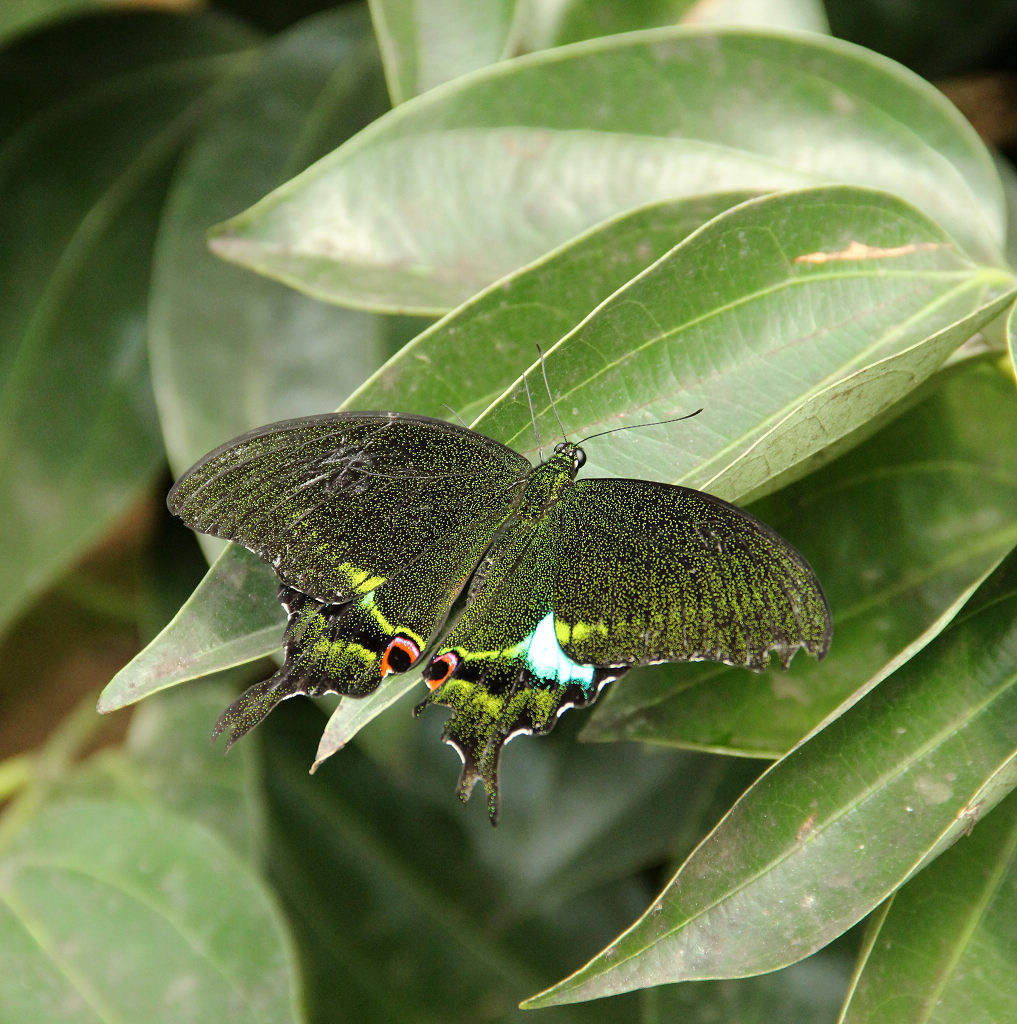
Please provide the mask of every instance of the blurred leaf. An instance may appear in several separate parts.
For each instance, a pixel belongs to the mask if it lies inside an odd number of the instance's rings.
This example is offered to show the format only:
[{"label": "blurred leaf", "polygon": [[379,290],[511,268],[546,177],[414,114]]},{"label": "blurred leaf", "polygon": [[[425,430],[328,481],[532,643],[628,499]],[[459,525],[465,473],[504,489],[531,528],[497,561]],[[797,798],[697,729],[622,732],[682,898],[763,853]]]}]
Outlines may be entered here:
[{"label": "blurred leaf", "polygon": [[690,25],[736,25],[769,29],[791,29],[828,32],[823,4],[815,0],[714,0],[705,4],[698,0],[629,0],[621,5],[614,0],[566,0],[552,5],[546,5],[556,18],[551,25],[543,26],[543,34],[550,37],[543,45],[561,45],[590,38],[672,24]]},{"label": "blurred leaf", "polygon": [[[1015,548],[934,640],[761,777],[694,853],[642,918],[581,970],[528,1002],[531,1007],[595,998],[644,986],[697,978],[738,977],[772,970],[809,955],[862,918],[915,871],[949,846],[1014,787],[1017,746],[1017,552]],[[737,928],[738,942],[723,940]]]},{"label": "blurred leaf", "polygon": [[[463,808],[452,796],[459,763],[452,751],[438,742],[442,715],[427,715],[414,724],[404,759],[391,767],[367,760],[358,742],[308,778],[306,753],[320,728],[320,719],[307,702],[290,701],[262,728],[274,845],[270,854],[274,880],[294,923],[305,965],[311,1020],[327,1024],[337,1021],[469,1024],[523,1020],[514,1005],[533,985],[562,971],[580,950],[589,951],[645,904],[652,891],[640,876],[618,878],[663,858],[676,816],[698,802],[699,776],[689,771],[687,755],[649,756],[635,748],[592,748],[574,744],[565,720],[558,735],[507,751],[505,768],[513,797],[497,830],[492,830],[480,805]],[[616,999],[597,1006],[552,1011],[549,1022],[631,1022],[635,1002]]]},{"label": "blurred leaf", "polygon": [[210,730],[224,707],[232,700],[237,686],[253,682],[252,665],[242,672],[224,673],[215,681],[198,688],[164,694],[144,703],[132,715],[124,747],[98,752],[66,778],[58,790],[61,796],[113,797],[158,806],[205,825],[255,864],[264,856],[264,820],[254,743],[225,759],[222,748],[209,743]]},{"label": "blurred leaf", "polygon": [[825,588],[834,615],[836,639],[823,663],[799,657],[788,673],[776,669],[755,675],[716,665],[669,665],[631,673],[602,698],[582,735],[587,740],[642,740],[759,756],[779,757],[938,617],[945,608],[1017,542],[1017,450],[1008,445],[986,445],[986,437],[1017,436],[1017,411],[1012,378],[985,362],[951,374],[926,400],[859,448],[753,509],[808,556]]},{"label": "blurred leaf", "polygon": [[888,1024],[924,1020],[993,1024],[1010,1019],[1013,1007],[1011,987],[1017,929],[1017,796],[1012,793],[976,826],[971,836],[963,839],[896,893],[873,935],[841,1024]]},{"label": "blurred leaf", "polygon": [[390,97],[395,105],[454,78],[494,63],[501,58],[506,46],[516,4],[513,0],[488,0],[485,4],[472,0],[392,0],[369,0],[374,29],[381,50]]},{"label": "blurred leaf", "polygon": [[999,262],[1004,216],[1000,184],[985,148],[956,110],[930,86],[879,56],[818,35],[785,37],[754,32],[668,29],[613,37],[505,62],[397,108],[311,168],[217,230],[211,242],[217,254],[329,301],[369,308],[438,312],[456,305],[492,281],[619,211],[653,201],[725,189],[775,190],[831,181],[878,187],[905,197],[938,222],[981,261]]},{"label": "blurred leaf", "polygon": [[152,286],[150,347],[155,391],[169,459],[178,473],[216,444],[259,423],[334,407],[349,390],[376,368],[386,355],[387,323],[377,316],[327,306],[223,263],[207,253],[205,234],[210,225],[245,206],[342,141],[385,109],[384,87],[365,10],[348,8],[312,17],[270,42],[221,88],[214,112],[205,121],[175,175],[159,235]]},{"label": "blurred leaf", "polygon": [[[890,406],[936,368],[954,347],[1011,300],[995,292],[1011,283],[998,272],[976,267],[915,210],[884,194],[837,188],[767,196],[735,207],[707,224],[622,288],[546,354],[546,371],[568,431],[582,436],[626,424],[668,419],[703,405],[709,412],[695,421],[612,435],[590,447],[590,474],[648,477],[705,488],[731,500],[794,465]],[[108,685],[100,706],[107,711],[192,675],[238,662],[217,661],[215,647],[222,644],[224,657],[258,656],[268,613],[249,611],[256,625],[246,631],[234,610],[219,612],[213,639],[188,649],[180,639],[211,632],[190,618],[208,606],[196,599],[168,630]],[[347,403],[347,407],[393,407],[420,413],[425,392],[435,404],[448,398],[447,366],[457,367],[481,396],[505,387],[509,365],[475,342],[473,356],[448,361],[445,346],[464,326],[454,315],[403,351]],[[476,421],[478,429],[531,455],[536,453],[529,407],[517,384]],[[224,554],[202,586],[202,598],[238,588],[234,576],[241,571],[246,594],[249,557],[236,564],[233,550]],[[540,366],[529,368],[539,435],[553,438],[558,428],[549,404],[540,397]],[[826,259],[864,237],[874,258]],[[816,327],[836,287],[838,319],[821,332]],[[407,406],[399,397],[401,379],[413,379],[415,390]],[[524,318],[518,343],[523,351],[535,341]],[[462,315],[484,317],[490,305],[483,298]],[[517,288],[527,293],[523,275],[511,282],[509,301]],[[581,259],[574,267],[579,281],[587,266]],[[555,279],[564,292],[570,280],[564,274]],[[548,290],[543,301],[553,309],[554,293]],[[737,246],[738,263],[731,265],[730,247]],[[571,246],[555,257],[568,263]],[[529,272],[546,276],[550,263]],[[275,587],[260,590],[266,604]]]},{"label": "blurred leaf", "polygon": [[89,1019],[159,1022],[239,1020],[272,1024],[300,1019],[293,955],[282,921],[263,887],[231,849],[207,829],[160,809],[121,802],[75,800],[46,807],[0,855],[0,941],[5,953],[0,995],[5,1020],[43,1024]]},{"label": "blurred leaf", "polygon": [[[230,64],[230,57],[189,57],[193,35],[174,40],[182,45],[150,67],[102,81],[40,113],[0,145],[0,262],[7,269],[0,281],[0,458],[5,468],[0,509],[7,545],[0,582],[0,627],[116,521],[149,483],[163,456],[153,407],[144,348],[148,261],[169,169],[200,112],[205,93]],[[156,22],[140,21],[138,32],[157,30]]]}]

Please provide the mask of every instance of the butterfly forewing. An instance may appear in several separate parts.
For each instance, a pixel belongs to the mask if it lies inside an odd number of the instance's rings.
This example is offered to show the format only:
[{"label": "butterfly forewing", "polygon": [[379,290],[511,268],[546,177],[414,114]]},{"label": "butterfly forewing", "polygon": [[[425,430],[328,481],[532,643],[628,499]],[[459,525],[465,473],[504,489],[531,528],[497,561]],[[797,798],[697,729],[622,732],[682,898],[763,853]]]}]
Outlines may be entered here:
[{"label": "butterfly forewing", "polygon": [[466,428],[424,417],[371,412],[330,414],[269,425],[245,435],[212,452],[184,474],[168,495],[169,508],[194,529],[241,543],[271,563],[284,583],[322,601],[341,602],[372,591],[383,581],[406,570],[463,529],[491,530],[512,508],[513,484],[523,479],[530,463],[509,448]]},{"label": "butterfly forewing", "polygon": [[556,633],[564,650],[576,660],[601,665],[629,665],[668,661],[712,660],[761,670],[774,653],[785,667],[799,647],[822,658],[831,636],[830,614],[821,588],[806,560],[774,531],[744,511],[701,491],[646,481],[615,479],[579,480],[570,495],[555,507],[554,600]]}]

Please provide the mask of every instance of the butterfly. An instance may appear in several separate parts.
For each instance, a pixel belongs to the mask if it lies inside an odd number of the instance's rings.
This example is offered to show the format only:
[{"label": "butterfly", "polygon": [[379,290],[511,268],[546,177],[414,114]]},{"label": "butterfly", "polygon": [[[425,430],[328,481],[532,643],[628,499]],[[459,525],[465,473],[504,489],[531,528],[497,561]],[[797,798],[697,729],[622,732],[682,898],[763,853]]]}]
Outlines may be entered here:
[{"label": "butterfly", "polygon": [[[281,582],[280,599],[287,612],[283,665],[272,677],[251,687],[221,715],[212,737],[229,730],[227,747],[263,720],[280,701],[295,695],[361,697],[373,692],[387,676],[419,666],[430,691],[415,713],[432,703],[452,708],[442,736],[464,761],[457,791],[463,801],[482,781],[492,824],[498,819],[498,763],[503,746],[517,734],[547,734],[565,710],[590,704],[631,666],[674,661],[714,661],[761,670],[774,654],[785,669],[799,647],[822,659],[832,638],[831,615],[820,584],[803,556],[754,516],[706,492],[651,481],[610,478],[576,479],[586,459],[581,443],[562,442],[537,466],[509,447],[463,426],[423,416],[380,411],[325,414],[271,423],[216,448],[183,474],[168,494],[168,507],[194,530],[236,541],[271,563]],[[447,634],[442,630],[462,594],[465,606]]]}]

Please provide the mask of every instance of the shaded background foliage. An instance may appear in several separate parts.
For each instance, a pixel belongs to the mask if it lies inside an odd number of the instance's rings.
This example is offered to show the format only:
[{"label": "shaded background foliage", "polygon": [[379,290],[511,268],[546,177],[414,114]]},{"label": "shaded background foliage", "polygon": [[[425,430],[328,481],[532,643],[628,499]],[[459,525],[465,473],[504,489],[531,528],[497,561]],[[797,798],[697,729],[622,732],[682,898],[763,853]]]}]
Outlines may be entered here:
[{"label": "shaded background foliage", "polygon": [[[468,175],[451,188],[434,173],[485,151],[440,147],[491,127],[533,129],[545,87],[537,65],[533,122],[521,118],[521,78],[486,79],[385,120],[396,158],[378,148],[350,207],[384,227],[395,199],[432,198],[433,266],[463,264],[406,299],[396,259],[375,279],[278,260],[270,250],[292,223],[323,212],[300,186],[260,213],[237,215],[426,85],[495,62],[513,13],[520,52],[697,16],[683,3],[575,3],[554,23],[541,5],[498,4],[457,51],[412,36],[414,4],[352,5],[229,2],[169,13],[21,0],[0,16],[0,511],[6,555],[0,575],[0,708],[0,949],[0,1020],[499,1020],[610,944],[610,952],[544,1002],[639,992],[536,1011],[554,1020],[915,1020],[1008,1020],[1005,979],[1017,954],[1014,796],[973,824],[1013,787],[1014,558],[1008,559],[942,634],[936,621],[1015,545],[1014,379],[1000,340],[1014,281],[992,242],[993,180],[975,145],[937,108],[915,109],[916,136],[939,118],[967,196],[944,193],[938,217],[846,191],[750,199],[754,190],[816,181],[746,179],[721,196],[636,195],[498,269],[562,248],[404,347],[430,320],[491,280],[462,254],[521,219],[511,204],[487,225],[466,214]],[[588,719],[569,714],[548,740],[513,744],[504,758],[509,814],[497,831],[452,799],[456,761],[438,741],[441,721],[396,710],[374,719],[311,779],[305,773],[324,718],[309,702],[288,703],[226,760],[206,748],[207,728],[230,693],[267,672],[282,620],[260,567],[234,552],[219,561],[177,632],[119,677],[151,690],[216,669],[216,679],[154,696],[128,716],[96,717],[98,690],[171,620],[207,570],[197,543],[163,509],[169,479],[207,448],[252,425],[343,403],[441,414],[441,403],[532,455],[529,415],[514,386],[538,340],[548,347],[655,259],[662,283],[703,268],[689,288],[709,311],[750,288],[722,253],[730,225],[819,251],[832,222],[931,245],[906,264],[906,288],[874,269],[853,299],[843,264],[817,264],[815,277],[766,278],[758,305],[704,336],[677,302],[653,306],[652,275],[627,296],[673,321],[692,353],[683,372],[707,365],[724,338],[760,339],[760,362],[724,379],[710,404],[718,436],[632,432],[590,454],[599,471],[685,481],[743,500],[808,553],[828,588],[838,627],[829,661],[761,678],[701,664],[632,674]],[[901,61],[941,86],[1005,155],[1017,137],[1013,83],[1017,14],[1010,3],[838,3],[825,5],[832,34]],[[623,357],[640,328],[620,301],[547,357],[568,427],[660,417],[683,410],[682,386],[647,357],[624,371],[632,393],[593,384],[590,353],[612,343]],[[793,279],[829,296],[830,350],[847,385],[788,392],[765,326],[801,314],[765,300]],[[754,787],[682,872],[691,901],[719,878],[721,917],[673,897],[612,946],[765,766],[901,654],[902,667]],[[724,406],[752,405],[757,391],[805,409],[774,435],[763,411],[746,427]],[[759,3],[758,21],[823,30],[818,5]],[[887,344],[878,373],[848,346],[851,316]],[[887,844],[898,852],[866,869],[868,892],[847,853]],[[383,702],[338,718],[327,735],[342,745]],[[632,205],[641,208],[572,243],[570,235]],[[557,214],[550,203],[520,234],[539,237]],[[891,896],[918,863],[972,832]],[[602,139],[587,150],[553,152],[547,160],[596,159]],[[205,250],[205,231],[232,217],[214,244],[230,263]],[[870,779],[890,775],[904,787],[867,796]],[[205,658],[171,675],[166,653]],[[734,951],[696,966],[692,946]],[[911,314],[879,320],[877,295]],[[940,225],[950,220],[968,255],[954,253]],[[815,834],[831,851],[795,860]],[[750,271],[765,265],[763,248],[740,253]],[[407,161],[397,146],[435,130]],[[675,242],[716,215],[722,218],[674,251]],[[815,418],[839,447],[809,437]],[[757,975],[653,987],[655,981]],[[848,878],[842,906],[823,895]],[[980,328],[979,341],[939,364]]]}]

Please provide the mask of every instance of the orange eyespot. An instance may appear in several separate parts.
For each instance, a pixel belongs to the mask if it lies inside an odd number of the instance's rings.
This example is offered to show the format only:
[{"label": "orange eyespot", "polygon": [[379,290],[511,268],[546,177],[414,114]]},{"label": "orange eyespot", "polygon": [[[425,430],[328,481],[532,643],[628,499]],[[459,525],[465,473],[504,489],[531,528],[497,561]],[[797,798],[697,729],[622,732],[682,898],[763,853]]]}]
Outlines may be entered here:
[{"label": "orange eyespot", "polygon": [[459,657],[455,652],[450,651],[434,657],[424,672],[424,680],[432,691],[438,688],[452,675],[459,663]]},{"label": "orange eyespot", "polygon": [[406,636],[398,635],[391,640],[384,652],[380,666],[380,675],[384,679],[388,674],[406,672],[421,654],[420,649],[414,641]]}]

